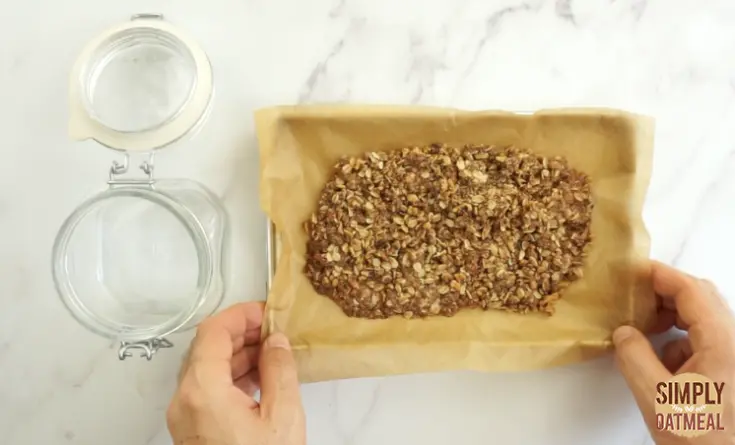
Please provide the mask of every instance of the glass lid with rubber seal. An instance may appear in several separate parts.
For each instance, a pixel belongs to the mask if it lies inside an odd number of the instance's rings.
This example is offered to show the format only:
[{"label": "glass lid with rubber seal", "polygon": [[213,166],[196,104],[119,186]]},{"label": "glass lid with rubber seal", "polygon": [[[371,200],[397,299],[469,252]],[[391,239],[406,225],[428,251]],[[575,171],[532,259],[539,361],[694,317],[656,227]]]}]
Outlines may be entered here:
[{"label": "glass lid with rubber seal", "polygon": [[81,53],[72,71],[70,86],[71,115],[70,132],[74,139],[94,139],[108,147],[128,151],[150,151],[173,143],[197,128],[208,113],[213,93],[212,69],[207,56],[194,40],[162,19],[161,15],[143,14],[132,17],[131,21],[110,29],[91,41]]}]

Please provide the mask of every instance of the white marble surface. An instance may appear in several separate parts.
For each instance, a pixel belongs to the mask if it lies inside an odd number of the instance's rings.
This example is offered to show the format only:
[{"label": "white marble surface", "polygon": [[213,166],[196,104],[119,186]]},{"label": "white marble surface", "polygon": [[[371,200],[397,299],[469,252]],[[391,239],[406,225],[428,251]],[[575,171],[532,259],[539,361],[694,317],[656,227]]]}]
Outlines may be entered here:
[{"label": "white marble surface", "polygon": [[[49,269],[51,245],[61,221],[81,200],[101,189],[112,154],[92,143],[71,143],[67,137],[67,74],[80,47],[96,33],[136,12],[159,11],[195,36],[209,53],[215,70],[218,93],[211,119],[195,142],[159,156],[158,175],[198,178],[223,196],[233,221],[229,301],[264,298],[264,222],[257,208],[257,155],[251,118],[252,109],[273,104],[303,102],[379,102],[442,105],[469,108],[531,109],[554,106],[612,106],[650,114],[657,118],[655,169],[644,214],[653,238],[653,256],[714,280],[728,296],[735,298],[731,256],[735,246],[735,132],[735,4],[730,0],[316,0],[221,0],[197,1],[130,0],[123,2],[30,0],[3,5],[0,33],[0,131],[0,355],[0,444],[156,445],[168,443],[163,418],[183,347],[161,354],[153,361],[118,361],[112,346],[81,328],[66,314],[53,289]],[[310,444],[576,444],[647,444],[648,438],[632,399],[609,359],[583,365],[533,373],[498,375],[454,373],[314,384],[303,387]]]}]

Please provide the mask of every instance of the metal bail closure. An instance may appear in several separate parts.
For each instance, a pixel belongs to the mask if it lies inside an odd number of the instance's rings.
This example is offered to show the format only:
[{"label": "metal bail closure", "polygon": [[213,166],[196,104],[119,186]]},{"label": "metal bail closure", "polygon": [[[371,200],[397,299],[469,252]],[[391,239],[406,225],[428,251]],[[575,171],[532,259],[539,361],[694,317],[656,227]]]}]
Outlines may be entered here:
[{"label": "metal bail closure", "polygon": [[148,152],[144,154],[145,158],[139,165],[139,170],[146,176],[134,178],[129,178],[124,176],[130,171],[130,152],[124,152],[122,163],[114,160],[109,170],[109,174],[108,185],[112,186],[129,185],[147,185],[151,186],[155,183],[154,172],[155,164],[154,160],[155,156],[155,152]]},{"label": "metal bail closure", "polygon": [[69,88],[70,111],[69,132],[73,140],[93,139],[110,148],[126,151],[148,151],[164,147],[178,140],[196,128],[208,113],[213,92],[213,75],[211,66],[206,54],[194,40],[155,14],[137,14],[131,21],[109,29],[88,43],[79,56],[71,72]]},{"label": "metal bail closure", "polygon": [[128,343],[130,342],[121,342],[118,352],[118,357],[121,361],[133,356],[131,350],[136,349],[141,350],[140,357],[149,360],[151,360],[158,350],[162,348],[173,348],[173,343],[164,338],[155,338],[150,340]]}]

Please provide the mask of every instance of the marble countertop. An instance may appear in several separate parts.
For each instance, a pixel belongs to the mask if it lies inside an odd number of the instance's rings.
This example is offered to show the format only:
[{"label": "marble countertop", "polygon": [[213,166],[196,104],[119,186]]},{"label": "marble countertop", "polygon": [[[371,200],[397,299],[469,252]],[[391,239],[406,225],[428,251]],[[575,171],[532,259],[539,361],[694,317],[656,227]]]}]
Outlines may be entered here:
[{"label": "marble countertop", "polygon": [[[5,6],[0,34],[0,125],[2,129],[0,187],[0,444],[156,445],[170,443],[165,431],[164,416],[187,335],[174,339],[179,346],[153,359],[117,361],[114,345],[84,330],[67,314],[54,291],[50,273],[50,250],[61,221],[84,199],[103,188],[112,153],[91,142],[73,143],[67,136],[67,74],[79,50],[90,37],[138,12],[159,12],[197,38],[208,53],[215,69],[217,96],[211,117],[195,142],[159,155],[158,175],[196,178],[222,196],[232,219],[230,287],[225,302],[263,298],[265,222],[257,206],[257,154],[251,110],[273,104],[332,102],[408,103],[471,108],[532,109],[557,106],[609,106],[652,115],[657,118],[655,165],[644,216],[653,239],[652,256],[715,281],[726,295],[735,299],[735,277],[729,263],[735,242],[735,104],[735,4],[728,0],[450,0],[272,0],[210,1],[132,0],[121,2],[32,0]],[[309,444],[351,444],[646,444],[649,440],[632,398],[609,358],[582,365],[520,374],[449,373],[304,385]]]}]

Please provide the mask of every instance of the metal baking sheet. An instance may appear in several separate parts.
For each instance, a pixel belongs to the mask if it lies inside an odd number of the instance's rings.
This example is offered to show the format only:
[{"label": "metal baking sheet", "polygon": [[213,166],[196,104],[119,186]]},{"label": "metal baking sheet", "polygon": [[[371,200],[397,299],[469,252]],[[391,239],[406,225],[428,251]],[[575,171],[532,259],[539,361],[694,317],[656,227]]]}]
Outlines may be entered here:
[{"label": "metal baking sheet", "polygon": [[266,291],[269,292],[271,287],[275,271],[277,259],[278,247],[276,231],[273,222],[269,219],[267,219],[266,240],[266,259],[268,271],[266,282]]}]

